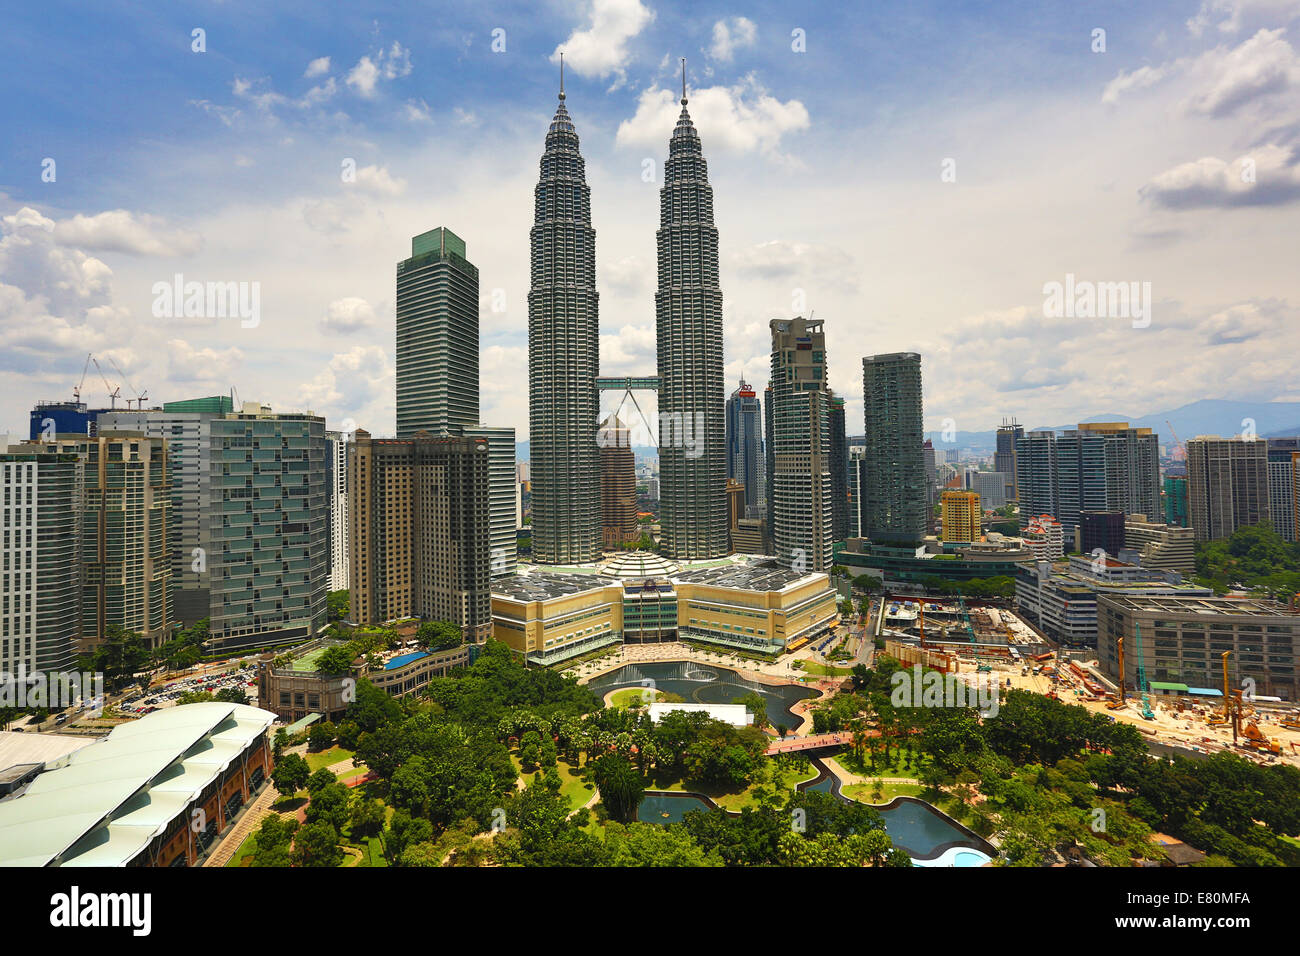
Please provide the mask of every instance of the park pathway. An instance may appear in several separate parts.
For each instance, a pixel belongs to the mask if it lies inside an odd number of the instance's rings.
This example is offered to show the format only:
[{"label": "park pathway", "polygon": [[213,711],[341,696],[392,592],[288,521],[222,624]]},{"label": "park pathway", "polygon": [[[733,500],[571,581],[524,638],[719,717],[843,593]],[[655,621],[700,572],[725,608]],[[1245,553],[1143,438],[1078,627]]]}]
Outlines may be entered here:
[{"label": "park pathway", "polygon": [[272,805],[280,796],[275,787],[268,784],[247,808],[240,818],[203,863],[203,867],[224,867],[233,857],[248,835],[258,828],[262,820],[272,812]]}]

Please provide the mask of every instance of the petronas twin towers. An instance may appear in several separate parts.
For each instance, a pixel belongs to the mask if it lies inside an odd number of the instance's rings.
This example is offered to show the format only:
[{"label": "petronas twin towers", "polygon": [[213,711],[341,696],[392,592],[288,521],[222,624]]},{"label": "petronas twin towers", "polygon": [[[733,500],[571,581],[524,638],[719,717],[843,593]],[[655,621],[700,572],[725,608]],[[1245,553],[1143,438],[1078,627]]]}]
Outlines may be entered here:
[{"label": "petronas twin towers", "polygon": [[[590,196],[576,130],[567,111],[562,81],[558,107],[547,135],[535,197],[535,219],[531,234],[531,282],[528,301],[533,560],[550,565],[598,561],[602,547],[599,451],[597,443],[599,339],[598,296],[595,287],[595,232],[591,225]],[[689,115],[683,81],[682,110],[671,138],[661,194],[656,309],[660,436],[660,516],[662,539],[668,555],[679,561],[712,558],[727,554],[722,309],[718,270],[718,234],[713,221],[713,201],[700,141]]]}]

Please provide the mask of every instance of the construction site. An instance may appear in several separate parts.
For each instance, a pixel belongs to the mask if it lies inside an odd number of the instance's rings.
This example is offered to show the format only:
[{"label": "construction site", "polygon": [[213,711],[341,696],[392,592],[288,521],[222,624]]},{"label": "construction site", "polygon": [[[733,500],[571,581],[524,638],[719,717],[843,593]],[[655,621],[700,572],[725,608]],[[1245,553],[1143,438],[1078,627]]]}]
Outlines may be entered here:
[{"label": "construction site", "polygon": [[[1097,660],[1072,651],[1066,657],[1012,612],[997,608],[969,608],[960,600],[955,604],[887,600],[876,628],[887,655],[909,666],[919,663],[945,673],[995,675],[1001,687],[1033,691],[1135,725],[1157,751],[1196,757],[1226,750],[1262,764],[1282,762],[1300,766],[1300,708],[1274,698],[1250,697],[1230,680],[1230,653],[1221,654],[1222,688],[1199,688],[1147,680],[1143,663],[1140,628],[1133,638],[1137,664],[1136,687],[1118,683],[1100,671]],[[1119,673],[1124,674],[1124,646],[1121,638]]]}]

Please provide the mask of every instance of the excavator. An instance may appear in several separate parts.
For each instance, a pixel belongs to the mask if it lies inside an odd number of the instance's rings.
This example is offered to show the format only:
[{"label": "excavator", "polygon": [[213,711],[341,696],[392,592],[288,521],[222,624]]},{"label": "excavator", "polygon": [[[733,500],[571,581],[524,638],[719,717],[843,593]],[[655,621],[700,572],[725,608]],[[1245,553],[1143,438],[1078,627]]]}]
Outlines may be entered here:
[{"label": "excavator", "polygon": [[1220,725],[1228,723],[1232,725],[1234,746],[1239,744],[1239,735],[1245,738],[1243,746],[1255,750],[1276,755],[1281,755],[1281,746],[1277,740],[1269,738],[1260,731],[1256,720],[1250,720],[1242,727],[1242,720],[1244,709],[1240,690],[1233,691],[1229,685],[1228,662],[1231,652],[1226,651],[1221,654],[1225,703],[1223,714],[1210,722]]}]

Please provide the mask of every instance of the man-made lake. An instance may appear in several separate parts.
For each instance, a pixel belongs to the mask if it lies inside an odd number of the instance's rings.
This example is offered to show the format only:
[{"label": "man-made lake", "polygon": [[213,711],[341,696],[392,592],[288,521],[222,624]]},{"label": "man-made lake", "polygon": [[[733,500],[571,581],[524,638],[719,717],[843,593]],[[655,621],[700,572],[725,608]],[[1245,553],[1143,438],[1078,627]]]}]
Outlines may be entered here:
[{"label": "man-made lake", "polygon": [[[996,851],[986,842],[926,802],[910,797],[898,797],[877,809],[884,821],[887,832],[896,847],[907,853],[917,865],[934,867],[955,866],[963,867],[980,866],[989,861]],[[638,811],[638,820],[649,823],[678,823],[688,811],[710,809],[712,805],[705,797],[687,793],[652,792],[646,795]],[[828,793],[847,802],[852,802],[840,793],[838,779],[819,761],[813,760],[814,767],[821,771],[819,777],[799,786],[800,790],[811,789]]]},{"label": "man-made lake", "polygon": [[627,687],[652,687],[656,690],[679,695],[688,702],[715,704],[731,703],[737,698],[752,692],[757,693],[767,701],[767,719],[771,726],[782,725],[793,730],[802,721],[788,710],[799,700],[816,696],[813,691],[798,685],[767,685],[731,669],[689,661],[673,662],[650,662],[624,666],[616,671],[592,679],[587,685],[600,697],[611,691]]}]

